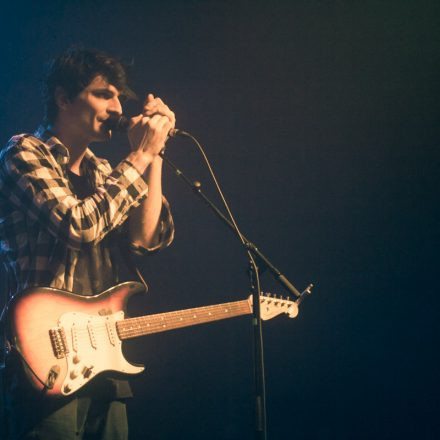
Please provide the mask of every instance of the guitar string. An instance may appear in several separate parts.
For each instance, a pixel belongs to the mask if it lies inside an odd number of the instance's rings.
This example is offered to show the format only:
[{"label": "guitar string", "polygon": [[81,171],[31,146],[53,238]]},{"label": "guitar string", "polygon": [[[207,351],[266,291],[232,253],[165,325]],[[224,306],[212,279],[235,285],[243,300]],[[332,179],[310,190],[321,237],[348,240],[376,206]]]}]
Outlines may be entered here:
[{"label": "guitar string", "polygon": [[[182,311],[177,311],[154,315],[149,315],[142,317],[132,318],[122,321],[117,322],[117,330],[121,338],[150,333],[172,329],[193,324],[205,323],[211,321],[218,320],[239,315],[251,313],[251,309],[247,300],[228,303],[218,305],[187,309]],[[188,320],[192,321],[188,325]],[[148,329],[144,326],[148,325]]]},{"label": "guitar string", "polygon": [[[159,332],[192,325],[195,325],[252,313],[248,301],[245,300],[232,303],[226,303],[218,305],[202,307],[193,309],[188,309],[181,311],[168,312],[154,315],[149,315],[141,317],[130,318],[116,323],[117,330],[121,339]],[[285,301],[277,301],[279,310],[287,311],[291,305]],[[229,307],[227,310],[227,315],[225,315],[225,307]],[[206,316],[206,312],[210,313],[215,312]]]},{"label": "guitar string", "polygon": [[[171,327],[176,324],[180,325],[180,321],[184,319],[193,321],[191,323],[183,322],[182,325],[190,325],[193,323],[202,323],[234,316],[238,314],[246,314],[251,313],[251,309],[247,300],[209,306],[187,309],[180,311],[167,312],[153,315],[148,315],[140,317],[136,317],[117,322],[117,328],[119,333],[126,333],[142,331],[146,324],[149,324],[147,334],[151,330],[155,330],[155,325],[159,331],[167,324]],[[291,305],[288,301],[276,301],[280,311],[284,309],[288,310]],[[214,313],[209,316],[205,313]],[[227,312],[228,316],[225,316],[225,309]],[[196,321],[191,320],[193,317]]]},{"label": "guitar string", "polygon": [[[186,326],[195,325],[251,313],[251,308],[247,300],[238,301],[182,310],[130,318],[120,321],[108,321],[115,324],[116,331],[120,339],[124,339],[137,336],[164,331]],[[106,323],[93,324],[91,337],[109,339],[109,330]],[[85,332],[90,339],[90,329],[86,326],[78,327],[75,329],[77,337],[83,337]],[[281,308],[289,304],[281,302]]]},{"label": "guitar string", "polygon": [[[164,331],[164,323],[168,330],[184,326],[218,320],[252,312],[246,299],[244,301],[233,302],[210,306],[189,309],[131,318],[121,321],[114,322],[118,335],[122,338],[146,333],[142,331],[148,323],[148,333],[153,333],[161,330]],[[75,337],[90,339],[92,331],[93,339],[108,339],[109,330],[106,323],[101,323],[95,324],[89,330],[88,325],[75,326]],[[189,324],[188,321],[179,321],[183,319],[189,320],[192,316],[194,320]],[[227,309],[227,315],[224,314]],[[206,313],[212,313],[208,316]]]},{"label": "guitar string", "polygon": [[[140,319],[136,321],[135,325],[124,329],[122,333],[120,331],[120,336],[133,336],[157,332],[161,331],[170,330],[181,327],[185,327],[191,325],[195,325],[209,322],[224,319],[231,318],[235,316],[250,313],[248,310],[237,310],[235,311],[230,311],[226,314],[224,313],[220,313],[213,315],[192,317],[190,316],[171,319],[164,321],[154,322],[144,319]],[[146,323],[148,327],[144,327]]]}]

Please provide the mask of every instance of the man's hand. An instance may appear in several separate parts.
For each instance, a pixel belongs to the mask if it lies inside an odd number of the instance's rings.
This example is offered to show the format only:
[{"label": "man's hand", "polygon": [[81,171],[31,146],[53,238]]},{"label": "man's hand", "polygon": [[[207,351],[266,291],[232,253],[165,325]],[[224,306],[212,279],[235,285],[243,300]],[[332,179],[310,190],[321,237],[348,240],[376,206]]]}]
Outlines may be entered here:
[{"label": "man's hand", "polygon": [[175,127],[175,115],[169,108],[160,98],[156,98],[151,94],[149,94],[144,104],[143,113],[131,119],[130,127],[128,133],[128,137],[133,151],[143,153],[148,156],[153,160],[160,152],[164,147],[169,131]]},{"label": "man's hand", "polygon": [[170,130],[175,127],[175,115],[163,102],[160,98],[156,98],[150,93],[144,103],[143,114],[131,119],[131,125],[128,134],[133,150],[130,158],[134,166],[143,173],[148,185],[148,197],[130,215],[130,236],[133,244],[146,248],[154,247],[159,243],[160,231],[160,216],[162,209],[162,189],[161,184],[162,158],[158,155],[164,146]]}]

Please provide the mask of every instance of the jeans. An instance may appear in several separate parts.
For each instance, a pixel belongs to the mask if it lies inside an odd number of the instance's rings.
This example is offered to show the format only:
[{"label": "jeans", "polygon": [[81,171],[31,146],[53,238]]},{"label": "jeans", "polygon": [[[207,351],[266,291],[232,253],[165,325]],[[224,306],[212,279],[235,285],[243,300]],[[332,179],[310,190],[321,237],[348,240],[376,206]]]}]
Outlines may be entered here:
[{"label": "jeans", "polygon": [[13,440],[128,440],[128,429],[125,399],[113,399],[111,393],[105,396],[103,389],[108,389],[107,382],[101,381],[99,377],[95,378],[96,383],[83,392],[77,392],[74,397],[64,398],[53,398],[47,397],[37,392],[30,387],[21,368],[13,361],[3,372],[0,382],[4,382],[3,391],[3,400],[5,423],[0,426],[0,439]]}]

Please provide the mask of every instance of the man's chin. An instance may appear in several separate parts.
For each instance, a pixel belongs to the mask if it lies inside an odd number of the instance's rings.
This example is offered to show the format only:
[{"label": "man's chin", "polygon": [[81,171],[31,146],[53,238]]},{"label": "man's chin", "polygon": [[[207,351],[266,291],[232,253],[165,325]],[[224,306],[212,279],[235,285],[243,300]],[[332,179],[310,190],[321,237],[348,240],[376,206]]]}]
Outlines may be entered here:
[{"label": "man's chin", "polygon": [[113,130],[102,127],[100,131],[96,135],[94,141],[95,142],[103,142],[111,140],[112,136],[112,131]]},{"label": "man's chin", "polygon": [[104,132],[104,136],[105,140],[110,140],[112,137],[113,133],[111,129],[106,129]]}]

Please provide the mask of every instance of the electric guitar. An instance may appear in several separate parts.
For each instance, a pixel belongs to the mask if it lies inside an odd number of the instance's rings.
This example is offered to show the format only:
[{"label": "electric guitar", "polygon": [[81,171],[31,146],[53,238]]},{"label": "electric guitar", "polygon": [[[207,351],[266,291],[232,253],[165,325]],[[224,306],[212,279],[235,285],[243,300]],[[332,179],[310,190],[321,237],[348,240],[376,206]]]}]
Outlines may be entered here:
[{"label": "electric guitar", "polygon": [[[27,376],[34,387],[49,396],[57,397],[70,395],[78,390],[100,373],[107,371],[129,374],[137,374],[144,370],[144,366],[131,364],[124,357],[122,351],[122,341],[140,336],[252,313],[252,296],[246,300],[124,319],[124,309],[129,296],[145,290],[142,284],[135,282],[127,282],[115,286],[95,296],[82,296],[52,288],[38,287],[27,290],[13,300],[10,310],[12,335],[11,344],[19,353],[24,363]],[[260,296],[261,319],[266,320],[283,313],[292,318],[298,315],[298,305],[293,301],[267,296]]]}]

